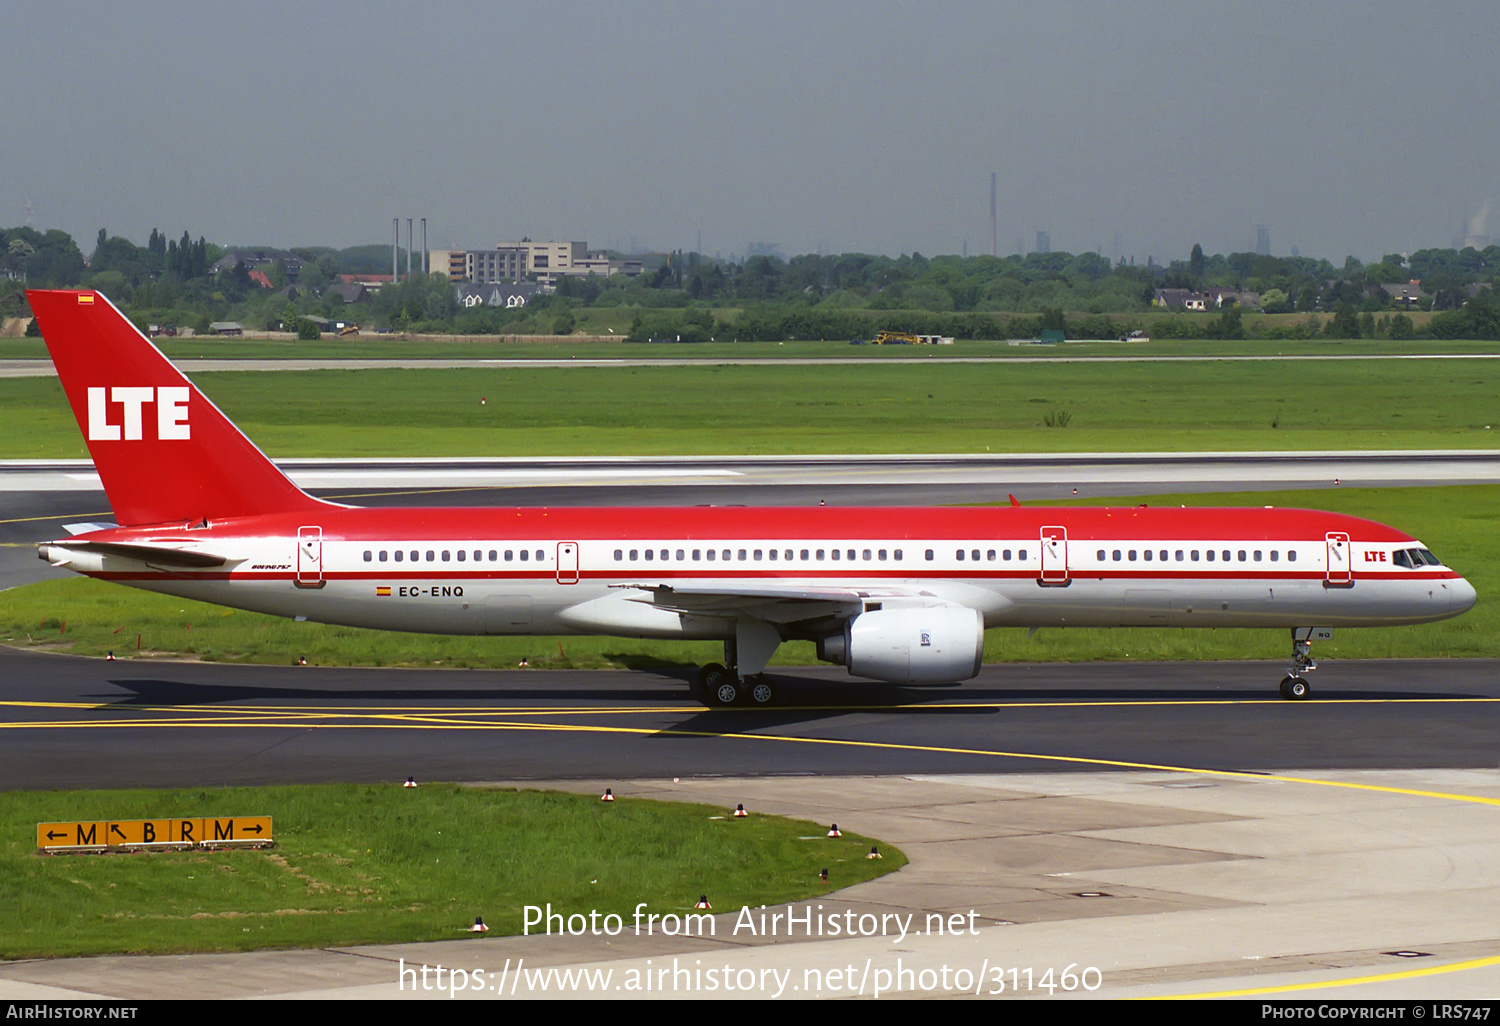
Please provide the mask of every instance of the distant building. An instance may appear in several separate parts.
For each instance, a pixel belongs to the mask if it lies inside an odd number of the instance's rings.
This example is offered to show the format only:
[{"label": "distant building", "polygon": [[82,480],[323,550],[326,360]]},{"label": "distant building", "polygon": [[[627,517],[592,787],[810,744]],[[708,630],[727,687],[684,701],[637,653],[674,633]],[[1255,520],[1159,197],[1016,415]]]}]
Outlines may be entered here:
[{"label": "distant building", "polygon": [[209,327],[210,333],[215,335],[226,336],[239,336],[243,334],[243,326],[237,322],[212,322]]},{"label": "distant building", "polygon": [[305,260],[290,251],[267,248],[232,248],[213,264],[210,270],[215,275],[232,272],[236,264],[243,264],[252,274],[256,270],[266,271],[274,266],[279,259],[285,268],[287,280],[293,282],[297,281]]},{"label": "distant building", "polygon": [[619,274],[633,276],[641,274],[641,261],[610,259],[602,253],[589,251],[586,242],[521,242],[501,242],[491,250],[429,250],[429,264],[435,272],[446,273],[451,281],[484,284],[532,280],[550,286],[563,276],[599,275],[608,276]]},{"label": "distant building", "polygon": [[1035,252],[1045,254],[1051,252],[1051,245],[1050,233],[1043,231],[1036,232],[1036,241]]},{"label": "distant building", "polygon": [[1237,304],[1246,309],[1260,309],[1260,294],[1255,292],[1223,288],[1206,288],[1203,293],[1205,308],[1211,307],[1219,309]]},{"label": "distant building", "polygon": [[356,282],[342,282],[327,286],[324,295],[329,296],[335,296],[343,300],[347,304],[366,302],[370,299],[369,291],[364,284]]},{"label": "distant building", "polygon": [[540,283],[527,283],[511,284],[457,284],[457,297],[459,305],[465,309],[473,309],[479,307],[502,308],[524,307],[541,289]]},{"label": "distant building", "polygon": [[1428,294],[1423,291],[1418,280],[1413,280],[1407,283],[1382,284],[1380,288],[1386,292],[1393,304],[1405,308],[1416,307],[1420,300],[1427,298]]}]

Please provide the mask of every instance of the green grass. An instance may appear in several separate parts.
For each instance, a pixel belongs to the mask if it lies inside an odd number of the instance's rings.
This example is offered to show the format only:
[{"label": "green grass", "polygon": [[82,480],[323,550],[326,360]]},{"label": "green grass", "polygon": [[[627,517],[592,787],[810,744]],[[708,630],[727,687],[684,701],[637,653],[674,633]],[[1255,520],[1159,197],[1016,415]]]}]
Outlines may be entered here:
[{"label": "green grass", "polygon": [[[723,366],[324,371],[274,375],[240,372],[197,375],[199,386],[263,449],[274,456],[447,456],[760,453],[1009,452],[1391,448],[1490,448],[1500,429],[1496,366],[1489,362],[1412,361],[1203,364],[1011,364],[955,365],[897,361],[888,366]],[[56,379],[0,379],[0,458],[83,457],[84,443]],[[1048,412],[1068,412],[1067,426],[1047,426]]]},{"label": "green grass", "polygon": [[[495,934],[521,933],[524,906],[551,903],[555,911],[619,913],[628,925],[637,902],[646,902],[651,913],[685,915],[705,891],[717,911],[806,899],[882,875],[907,864],[903,853],[881,842],[883,860],[865,860],[872,839],[852,834],[826,839],[827,825],[756,815],[736,820],[723,807],[622,798],[608,805],[591,796],[434,784],[411,789],[390,785],[343,785],[143,791],[0,792],[0,822],[6,823],[0,863],[0,959],[116,953],[170,953],[451,940],[463,937],[477,915]],[[45,821],[185,817],[228,813],[272,816],[277,846],[263,851],[46,856],[35,855],[34,823]]]},{"label": "green grass", "polygon": [[[1062,346],[1013,346],[1004,341],[961,339],[953,346],[850,346],[847,339],[775,342],[676,344],[626,343],[618,336],[630,328],[627,316],[613,337],[605,337],[605,322],[601,322],[595,335],[587,335],[590,326],[580,324],[580,334],[537,341],[515,336],[364,336],[342,340],[327,338],[314,342],[261,338],[156,340],[159,346],[171,359],[599,359],[744,360],[798,358],[920,360],[936,358],[984,357],[1016,359],[1093,356],[1367,355],[1463,354],[1500,352],[1500,343],[1464,340],[1240,340],[1234,341],[1161,339],[1146,343],[1070,342]],[[41,339],[0,339],[0,359],[44,359],[48,355]]]},{"label": "green grass", "polygon": [[[97,656],[113,650],[120,658],[134,657],[137,634],[143,656],[182,656],[214,661],[289,664],[302,657],[321,665],[509,668],[526,659],[531,668],[684,667],[722,658],[720,645],[601,637],[473,637],[407,634],[289,621],[70,576],[0,593],[0,642]],[[1479,593],[1477,606],[1459,618],[1426,625],[1337,631],[1332,642],[1319,643],[1318,654],[1350,658],[1423,657],[1500,657],[1500,489],[1500,485],[1431,488],[1322,490],[1295,492],[1170,495],[1112,500],[1114,504],[1279,506],[1316,508],[1368,517],[1413,534],[1470,580]],[[1048,629],[1027,640],[1019,627],[988,631],[986,661],[1048,661],[1283,658],[1290,648],[1285,631],[1234,629]],[[816,662],[810,643],[783,644],[773,666],[809,665]]]}]

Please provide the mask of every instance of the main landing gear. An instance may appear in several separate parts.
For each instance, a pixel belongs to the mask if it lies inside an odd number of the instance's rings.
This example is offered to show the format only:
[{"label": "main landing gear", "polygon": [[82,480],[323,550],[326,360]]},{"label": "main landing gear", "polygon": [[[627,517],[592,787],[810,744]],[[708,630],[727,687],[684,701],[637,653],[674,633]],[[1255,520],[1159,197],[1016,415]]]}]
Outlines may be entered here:
[{"label": "main landing gear", "polygon": [[749,704],[757,706],[770,706],[775,700],[775,689],[763,675],[758,675],[742,678],[735,672],[718,663],[712,663],[700,668],[698,679],[700,695],[707,704],[715,706],[729,706],[737,704]]},{"label": "main landing gear", "polygon": [[743,677],[739,674],[738,645],[736,640],[726,640],[725,645],[725,664],[713,663],[704,666],[699,670],[698,682],[700,695],[707,705],[725,707],[738,704],[749,704],[762,707],[772,705],[776,698],[775,690],[763,674],[756,673]]},{"label": "main landing gear", "polygon": [[1293,652],[1292,663],[1280,684],[1280,693],[1283,698],[1289,700],[1304,700],[1309,697],[1310,688],[1303,675],[1317,668],[1310,655],[1312,639],[1331,637],[1331,630],[1319,628],[1296,628],[1292,630]]}]

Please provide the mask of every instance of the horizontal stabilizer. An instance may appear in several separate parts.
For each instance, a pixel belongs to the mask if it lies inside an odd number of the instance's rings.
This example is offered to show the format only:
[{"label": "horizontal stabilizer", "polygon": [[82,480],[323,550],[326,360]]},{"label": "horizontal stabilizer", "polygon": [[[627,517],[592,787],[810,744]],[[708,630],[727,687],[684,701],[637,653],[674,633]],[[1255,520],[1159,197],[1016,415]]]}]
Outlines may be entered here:
[{"label": "horizontal stabilizer", "polygon": [[89,522],[64,524],[63,528],[71,535],[77,535],[118,528],[120,525],[114,522],[104,521],[102,522]]},{"label": "horizontal stabilizer", "polygon": [[189,568],[203,568],[221,566],[228,562],[227,557],[201,551],[146,544],[69,540],[44,544],[39,547],[41,557],[57,565],[67,561],[67,553],[92,553],[105,556],[113,556],[145,562],[160,566],[171,566]]}]

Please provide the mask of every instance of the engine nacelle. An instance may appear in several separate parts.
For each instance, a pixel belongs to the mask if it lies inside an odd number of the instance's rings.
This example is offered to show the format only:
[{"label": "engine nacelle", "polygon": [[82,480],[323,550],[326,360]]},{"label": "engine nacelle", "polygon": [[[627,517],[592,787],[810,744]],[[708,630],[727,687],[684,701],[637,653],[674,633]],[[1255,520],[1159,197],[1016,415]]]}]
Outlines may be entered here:
[{"label": "engine nacelle", "polygon": [[917,683],[928,684],[956,683],[976,676],[981,668],[984,642],[984,616],[976,609],[952,606],[895,608],[861,613],[848,622],[842,635],[828,636],[817,643],[818,658],[846,666],[853,675],[899,684]]}]

